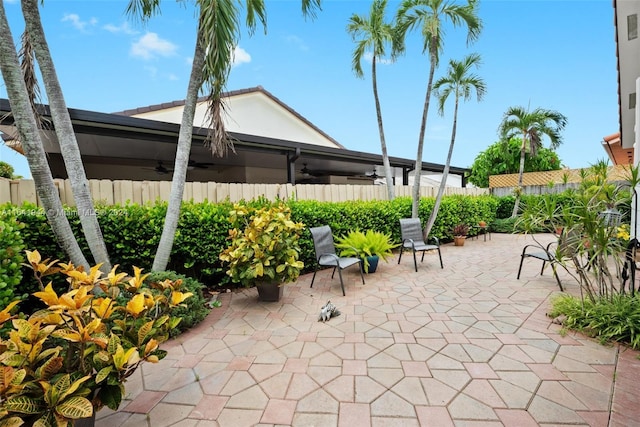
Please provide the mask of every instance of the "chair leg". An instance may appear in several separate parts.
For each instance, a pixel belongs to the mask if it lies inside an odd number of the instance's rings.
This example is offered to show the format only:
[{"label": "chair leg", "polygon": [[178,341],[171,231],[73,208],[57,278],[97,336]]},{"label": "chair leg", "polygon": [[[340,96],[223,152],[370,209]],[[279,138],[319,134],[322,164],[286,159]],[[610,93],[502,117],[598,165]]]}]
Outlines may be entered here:
[{"label": "chair leg", "polygon": [[558,285],[560,289],[560,291],[564,291],[564,290],[558,275],[557,272],[556,267],[554,263],[551,263],[553,274],[554,275]]},{"label": "chair leg", "polygon": [[[365,284],[365,281],[363,273],[363,268],[360,267],[363,267],[359,264],[358,263],[358,268],[361,275],[361,277],[363,285]],[[362,261],[359,262],[362,263]]]},{"label": "chair leg", "polygon": [[331,278],[333,280],[335,273],[337,267],[334,267]]},{"label": "chair leg", "polygon": [[521,256],[521,259],[519,267],[517,276],[517,280],[519,280],[520,279],[521,271],[523,263],[525,257],[523,256]]},{"label": "chair leg", "polygon": [[317,264],[316,267],[314,271],[314,273],[312,277],[312,281],[310,287],[311,288],[312,288],[316,275],[319,266]]},{"label": "chair leg", "polygon": [[399,265],[402,257],[404,247],[401,247],[401,250],[399,256],[398,263]]},{"label": "chair leg", "polygon": [[340,281],[341,286],[343,294],[343,296],[346,296],[343,280],[341,272],[343,270],[340,268],[338,268],[338,270]]},{"label": "chair leg", "polygon": [[543,263],[541,268],[540,275],[543,275],[544,269],[546,265],[546,261],[543,260]]},{"label": "chair leg", "polygon": [[441,254],[440,248],[438,246],[438,254],[440,262],[441,268],[442,270],[443,268],[443,264]]},{"label": "chair leg", "polygon": [[425,252],[427,251],[422,251],[421,263],[422,262],[424,261]]},{"label": "chair leg", "polygon": [[417,251],[413,250],[413,255],[415,271],[417,272],[418,270],[417,265],[416,252]]}]

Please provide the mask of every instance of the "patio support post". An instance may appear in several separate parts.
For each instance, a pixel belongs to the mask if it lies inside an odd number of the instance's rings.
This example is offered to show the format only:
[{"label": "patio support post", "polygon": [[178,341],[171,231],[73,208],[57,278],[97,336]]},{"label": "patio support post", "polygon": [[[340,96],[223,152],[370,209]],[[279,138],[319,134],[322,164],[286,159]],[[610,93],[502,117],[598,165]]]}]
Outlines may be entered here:
[{"label": "patio support post", "polygon": [[289,184],[295,185],[295,161],[299,158],[300,154],[300,148],[296,148],[295,154],[288,152],[286,153],[287,159],[287,180]]},{"label": "patio support post", "polygon": [[[634,130],[635,135],[634,150],[634,166],[638,167],[640,163],[640,78],[636,78],[636,97],[635,120]],[[640,185],[635,188],[632,201],[631,218],[630,237],[633,239],[638,237],[637,232],[637,221],[638,215],[637,208],[638,204],[636,200],[640,191]]]}]

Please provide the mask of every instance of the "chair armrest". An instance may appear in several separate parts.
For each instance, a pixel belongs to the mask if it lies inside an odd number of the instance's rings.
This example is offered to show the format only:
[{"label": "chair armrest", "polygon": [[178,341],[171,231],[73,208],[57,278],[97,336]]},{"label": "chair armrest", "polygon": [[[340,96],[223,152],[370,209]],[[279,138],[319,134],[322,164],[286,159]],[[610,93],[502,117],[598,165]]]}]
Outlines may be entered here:
[{"label": "chair armrest", "polygon": [[411,246],[414,251],[415,249],[415,241],[414,243],[413,239],[404,239],[402,242],[402,244],[403,248],[406,241],[407,243],[407,241],[411,243]]},{"label": "chair armrest", "polygon": [[546,252],[550,259],[552,258],[550,250],[551,245],[555,243],[556,242],[552,242],[545,247],[537,244],[529,244],[525,246],[524,245],[521,256],[523,257],[532,254],[536,252],[527,252],[528,248],[534,248],[538,252]]},{"label": "chair armrest", "polygon": [[428,236],[427,242],[430,241],[434,241],[436,246],[440,246],[440,243],[439,238],[438,238],[434,236],[430,236],[429,238]]},{"label": "chair armrest", "polygon": [[332,258],[337,262],[335,263],[339,263],[339,258],[336,254],[330,253],[326,253],[324,254],[320,254],[317,259],[317,262],[320,266],[320,259],[323,257],[328,257]]}]

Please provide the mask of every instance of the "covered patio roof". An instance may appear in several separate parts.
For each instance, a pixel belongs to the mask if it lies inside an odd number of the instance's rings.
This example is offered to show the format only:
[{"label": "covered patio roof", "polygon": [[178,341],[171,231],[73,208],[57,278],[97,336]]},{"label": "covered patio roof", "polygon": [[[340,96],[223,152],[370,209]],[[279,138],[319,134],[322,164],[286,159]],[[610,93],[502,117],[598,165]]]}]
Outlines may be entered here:
[{"label": "covered patio roof", "polygon": [[[339,176],[367,177],[375,171],[379,176],[383,175],[381,155],[238,133],[229,134],[234,141],[235,151],[222,158],[213,158],[204,143],[207,129],[194,127],[191,160],[199,164],[210,163],[209,172],[224,173],[225,169],[232,167],[252,167],[286,169],[288,182],[292,183],[303,178],[302,169],[306,167],[307,174],[318,176],[326,175]],[[178,124],[77,109],[69,109],[81,153],[85,162],[105,165],[138,167],[152,170],[160,162],[169,167],[173,164],[179,130]],[[54,175],[66,177],[64,169],[60,170],[60,151],[54,131],[44,131],[44,143]],[[5,114],[11,111],[8,99],[0,99],[0,131],[9,136],[16,134],[12,117]],[[391,166],[402,171],[403,184],[408,184],[408,173],[414,169],[414,160],[395,157],[390,157]],[[424,172],[442,173],[444,165],[424,162],[421,167]],[[464,175],[470,169],[451,167],[449,173],[462,176],[463,187],[466,182]],[[101,176],[92,176],[91,168],[87,168],[87,178],[105,178]],[[43,117],[50,117],[48,106],[43,106]],[[132,179],[124,175],[121,179]]]}]

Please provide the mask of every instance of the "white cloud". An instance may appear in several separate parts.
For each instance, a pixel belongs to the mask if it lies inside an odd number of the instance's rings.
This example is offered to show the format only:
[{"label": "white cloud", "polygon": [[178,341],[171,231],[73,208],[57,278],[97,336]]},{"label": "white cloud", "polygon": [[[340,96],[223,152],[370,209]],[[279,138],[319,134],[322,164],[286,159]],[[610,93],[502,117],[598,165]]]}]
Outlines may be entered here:
[{"label": "white cloud", "polygon": [[77,30],[81,31],[85,31],[87,26],[94,26],[98,23],[97,19],[93,17],[88,20],[90,21],[82,21],[78,14],[72,13],[68,13],[63,16],[61,22],[70,22]]},{"label": "white cloud", "polygon": [[293,44],[294,45],[299,49],[303,51],[307,51],[310,49],[309,48],[301,38],[295,35],[288,35],[284,38],[289,44]]},{"label": "white cloud", "polygon": [[129,35],[133,35],[138,34],[138,31],[137,31],[133,29],[129,26],[128,22],[124,21],[121,25],[117,26],[112,24],[107,24],[103,26],[103,29],[115,34],[121,33]]},{"label": "white cloud", "polygon": [[174,55],[177,49],[177,45],[174,44],[167,40],[161,39],[156,33],[148,32],[131,45],[130,53],[132,56],[139,57],[146,60],[152,59],[159,55],[166,57]]},{"label": "white cloud", "polygon": [[[394,61],[390,59],[382,58],[378,57],[376,63],[386,65],[393,64]],[[364,60],[370,63],[371,63],[373,59],[373,55],[372,52],[366,52],[363,57]]]},{"label": "white cloud", "polygon": [[234,49],[232,56],[232,65],[233,67],[238,66],[244,63],[247,63],[251,62],[251,57],[249,53],[237,45]]},{"label": "white cloud", "polygon": [[179,80],[179,77],[176,75],[172,73],[170,73],[168,77],[170,81],[175,81]]}]

